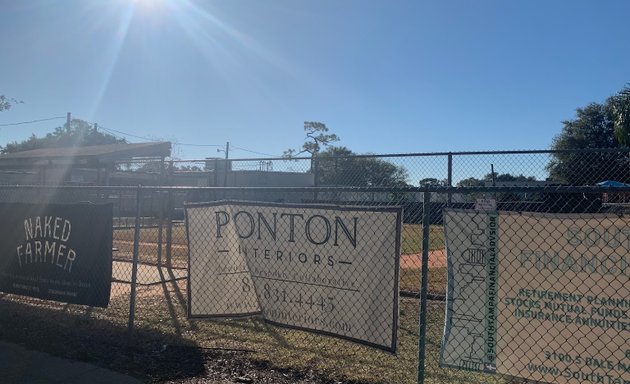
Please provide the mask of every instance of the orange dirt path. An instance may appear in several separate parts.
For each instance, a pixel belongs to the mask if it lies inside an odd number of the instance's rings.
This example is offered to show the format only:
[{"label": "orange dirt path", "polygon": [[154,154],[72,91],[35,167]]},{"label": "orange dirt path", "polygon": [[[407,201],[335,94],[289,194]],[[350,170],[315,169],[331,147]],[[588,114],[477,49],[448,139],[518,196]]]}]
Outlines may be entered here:
[{"label": "orange dirt path", "polygon": [[[439,250],[429,251],[429,268],[433,268],[446,267],[447,265],[446,257],[446,253],[444,249]],[[417,269],[421,267],[421,254],[407,254],[401,255],[400,262],[400,267],[403,268]]]}]

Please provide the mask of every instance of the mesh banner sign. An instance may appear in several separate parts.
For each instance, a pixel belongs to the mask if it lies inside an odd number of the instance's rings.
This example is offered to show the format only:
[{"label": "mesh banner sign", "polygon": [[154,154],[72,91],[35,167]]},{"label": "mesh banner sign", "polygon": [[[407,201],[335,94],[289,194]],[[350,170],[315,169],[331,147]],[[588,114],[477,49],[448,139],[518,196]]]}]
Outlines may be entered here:
[{"label": "mesh banner sign", "polygon": [[445,232],[448,261],[448,284],[446,321],[440,359],[442,366],[495,373],[552,383],[615,383],[626,384],[630,382],[630,255],[630,222],[628,218],[595,214],[552,214],[447,210],[444,215]]},{"label": "mesh banner sign", "polygon": [[0,291],[50,300],[101,307],[107,307],[109,302],[112,274],[112,228],[113,206],[109,204],[94,205],[90,204],[43,204],[0,203],[1,220],[0,229],[4,239],[0,243]]},{"label": "mesh banner sign", "polygon": [[398,321],[400,236],[402,215],[401,208],[374,208],[239,202],[186,205],[186,219],[189,247],[189,317],[229,317],[258,314],[271,323],[345,338],[392,352],[396,350]]}]

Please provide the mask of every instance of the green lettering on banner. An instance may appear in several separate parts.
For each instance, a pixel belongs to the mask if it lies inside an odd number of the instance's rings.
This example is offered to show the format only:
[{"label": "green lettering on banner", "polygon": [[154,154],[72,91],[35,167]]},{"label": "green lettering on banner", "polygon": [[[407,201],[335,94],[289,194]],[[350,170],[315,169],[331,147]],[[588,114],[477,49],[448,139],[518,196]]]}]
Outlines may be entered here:
[{"label": "green lettering on banner", "polygon": [[486,314],[486,337],[484,371],[493,373],[496,372],[496,352],[497,318],[498,264],[498,215],[495,211],[488,214],[488,233],[486,246],[488,250],[487,269],[487,291]]}]

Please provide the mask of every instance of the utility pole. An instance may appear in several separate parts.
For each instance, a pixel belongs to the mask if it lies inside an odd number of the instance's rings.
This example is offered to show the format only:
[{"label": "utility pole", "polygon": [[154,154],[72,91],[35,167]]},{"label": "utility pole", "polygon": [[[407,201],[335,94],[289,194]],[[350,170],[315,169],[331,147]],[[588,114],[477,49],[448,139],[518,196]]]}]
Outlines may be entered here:
[{"label": "utility pole", "polygon": [[[227,186],[227,182],[228,178],[227,173],[228,175],[228,168],[229,148],[230,144],[231,143],[227,142],[226,143],[225,149],[221,149],[219,148],[218,147],[217,152],[225,151],[224,171],[224,187]],[[218,166],[218,161],[217,164]]]},{"label": "utility pole", "polygon": [[229,148],[230,144],[231,143],[227,142],[226,143],[225,149],[223,149],[217,148],[217,152],[225,152],[225,159],[227,160],[229,157]]},{"label": "utility pole", "polygon": [[66,126],[68,131],[70,130],[71,116],[71,112],[67,112],[67,121]]},{"label": "utility pole", "polygon": [[94,132],[98,132],[98,123],[94,123]]}]

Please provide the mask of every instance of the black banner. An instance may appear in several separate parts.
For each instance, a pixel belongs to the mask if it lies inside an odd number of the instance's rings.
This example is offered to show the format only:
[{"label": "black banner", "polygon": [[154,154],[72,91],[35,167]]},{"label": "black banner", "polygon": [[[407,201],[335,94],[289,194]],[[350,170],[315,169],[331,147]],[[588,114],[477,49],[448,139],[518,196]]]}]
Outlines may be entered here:
[{"label": "black banner", "polygon": [[46,204],[0,203],[0,231],[2,238],[0,245],[0,291],[57,301],[101,307],[107,307],[109,302],[112,276],[113,204]]}]

